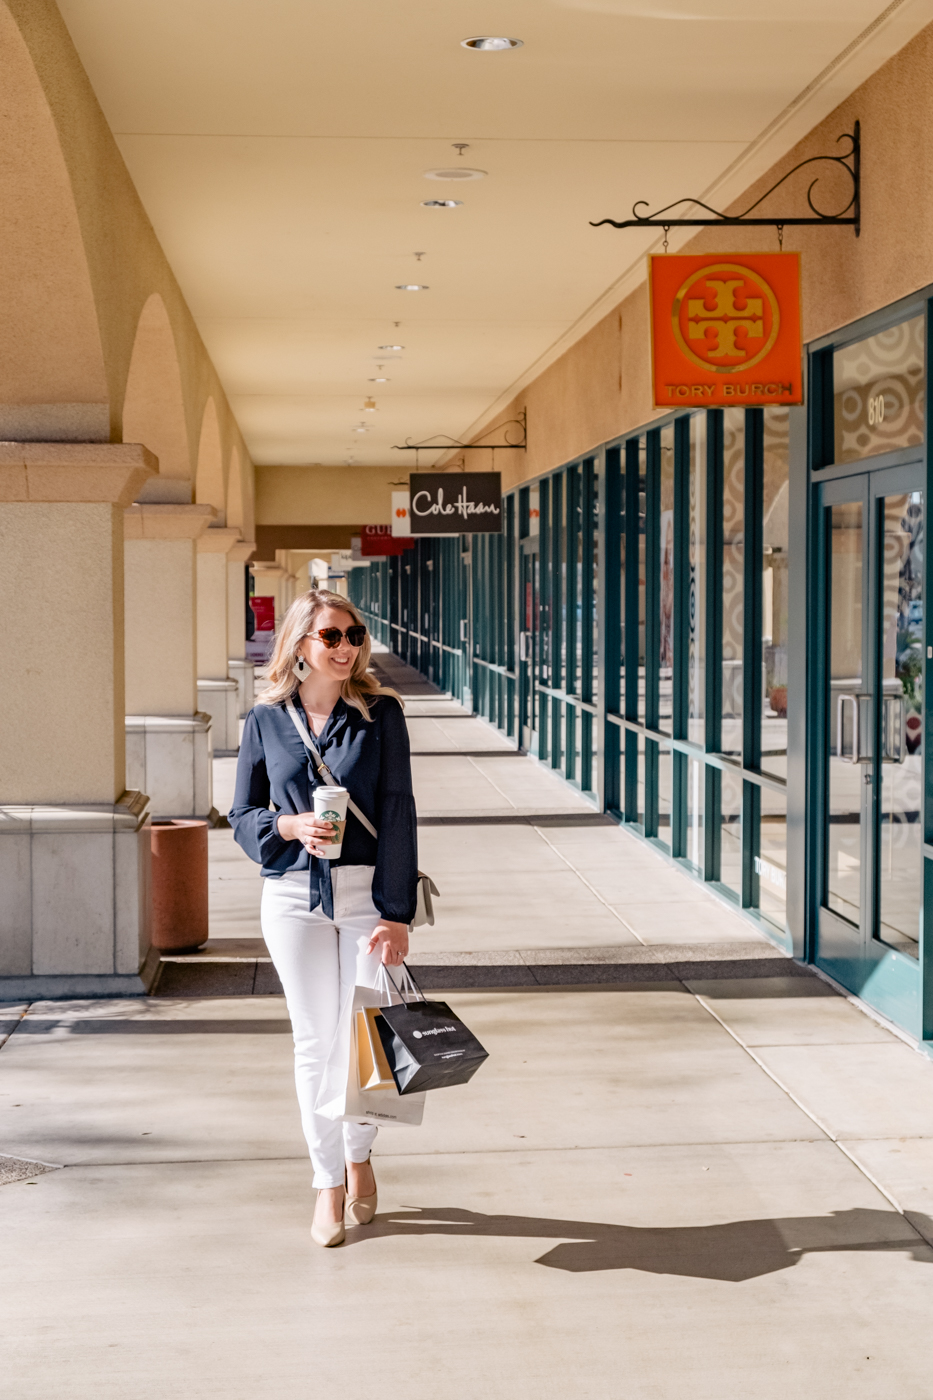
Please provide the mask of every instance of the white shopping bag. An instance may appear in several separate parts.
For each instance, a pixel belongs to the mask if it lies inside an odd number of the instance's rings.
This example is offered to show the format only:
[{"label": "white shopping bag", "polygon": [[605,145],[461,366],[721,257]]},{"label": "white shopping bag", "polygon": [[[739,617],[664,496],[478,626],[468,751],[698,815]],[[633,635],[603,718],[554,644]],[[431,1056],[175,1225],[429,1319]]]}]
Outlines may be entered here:
[{"label": "white shopping bag", "polygon": [[320,1088],[315,1104],[315,1112],[332,1120],[369,1121],[375,1123],[398,1123],[418,1126],[422,1121],[425,1097],[424,1092],[400,1096],[394,1087],[365,1090],[361,1088],[358,1064],[357,1012],[363,1008],[384,1006],[402,1000],[385,977],[385,990],[356,986],[348,995],[341,1011],[336,1032],[327,1058]]}]

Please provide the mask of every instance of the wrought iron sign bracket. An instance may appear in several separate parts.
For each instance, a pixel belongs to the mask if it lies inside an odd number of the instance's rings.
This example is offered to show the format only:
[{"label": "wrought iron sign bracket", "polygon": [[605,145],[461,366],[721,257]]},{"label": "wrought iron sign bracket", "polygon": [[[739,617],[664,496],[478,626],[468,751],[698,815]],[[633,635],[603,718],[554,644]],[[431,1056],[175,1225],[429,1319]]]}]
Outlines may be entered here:
[{"label": "wrought iron sign bracket", "polygon": [[[472,443],[463,443],[444,434],[433,435],[443,441],[434,441],[430,439],[414,444],[409,441],[400,445],[394,445],[393,450],[406,451],[452,451],[491,450],[494,458],[495,451],[505,449],[527,451],[527,410],[523,409],[518,417],[497,426],[492,432],[503,429],[505,441],[492,443],[480,441]],[[518,427],[521,431],[521,441],[510,441],[507,429],[511,426]]]},{"label": "wrought iron sign bracket", "polygon": [[[665,233],[673,227],[702,227],[771,226],[777,228],[780,241],[786,226],[853,226],[857,238],[860,233],[860,122],[855,121],[852,133],[843,133],[836,142],[850,142],[850,149],[841,155],[825,155],[812,157],[800,162],[740,215],[726,215],[695,198],[680,198],[654,214],[639,214],[639,207],[647,208],[647,201],[637,201],[632,210],[632,218],[622,221],[606,218],[596,222],[590,221],[591,227],[599,227],[607,224],[617,229],[634,227],[661,228]],[[750,217],[769,196],[804,167],[827,162],[846,171],[852,182],[852,194],[847,204],[837,213],[824,213],[814,204],[813,191],[820,180],[818,174],[807,187],[806,199],[813,216]],[[684,205],[695,205],[712,217],[683,218],[671,217],[670,212]]]}]

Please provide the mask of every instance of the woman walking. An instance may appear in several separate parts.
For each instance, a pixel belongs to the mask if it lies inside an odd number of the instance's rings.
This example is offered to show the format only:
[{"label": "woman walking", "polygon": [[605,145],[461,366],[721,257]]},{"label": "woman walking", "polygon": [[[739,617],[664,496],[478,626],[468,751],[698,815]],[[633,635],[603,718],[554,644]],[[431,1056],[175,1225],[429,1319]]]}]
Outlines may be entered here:
[{"label": "woman walking", "polygon": [[[368,669],[372,646],[359,612],[343,596],[319,589],[295,599],[285,615],[269,667],[270,685],[247,717],[239,756],[234,804],[228,816],[237,842],[262,868],[261,930],[284,989],[293,1031],[297,1095],[318,1191],[311,1237],[323,1247],[341,1244],[346,1224],[367,1224],[373,1219],[378,1199],[370,1156],[377,1129],[367,1122],[334,1122],[315,1113],[314,1104],[341,1006],[354,985],[377,986],[380,964],[399,966],[408,952],[408,928],[416,909],[417,871],[416,822],[407,731],[398,694],[379,685]],[[289,711],[293,704],[336,783],[344,787],[380,835],[375,838],[351,812],[348,816],[339,860],[324,860],[333,826],[314,817],[312,792],[322,779]]]}]

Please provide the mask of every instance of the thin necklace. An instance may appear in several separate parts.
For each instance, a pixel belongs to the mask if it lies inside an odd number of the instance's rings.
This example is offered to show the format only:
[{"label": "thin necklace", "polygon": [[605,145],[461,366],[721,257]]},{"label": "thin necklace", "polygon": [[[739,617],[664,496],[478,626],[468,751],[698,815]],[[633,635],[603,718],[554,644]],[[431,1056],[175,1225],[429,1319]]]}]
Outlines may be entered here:
[{"label": "thin necklace", "polygon": [[306,714],[311,730],[317,736],[322,732],[330,715],[331,711],[322,716],[322,722],[319,730],[315,730],[314,721],[317,716],[302,700],[301,702]]}]

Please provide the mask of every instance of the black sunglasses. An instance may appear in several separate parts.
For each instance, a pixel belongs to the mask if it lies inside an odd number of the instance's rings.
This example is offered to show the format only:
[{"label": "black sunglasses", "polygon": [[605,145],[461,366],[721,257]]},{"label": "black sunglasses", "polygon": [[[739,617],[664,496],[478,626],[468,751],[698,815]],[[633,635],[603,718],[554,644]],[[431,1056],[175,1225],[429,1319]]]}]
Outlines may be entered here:
[{"label": "black sunglasses", "polygon": [[358,648],[362,646],[368,633],[364,625],[353,625],[348,628],[345,633],[335,627],[324,628],[308,634],[309,637],[321,640],[328,649],[335,649],[344,637],[351,646]]}]

